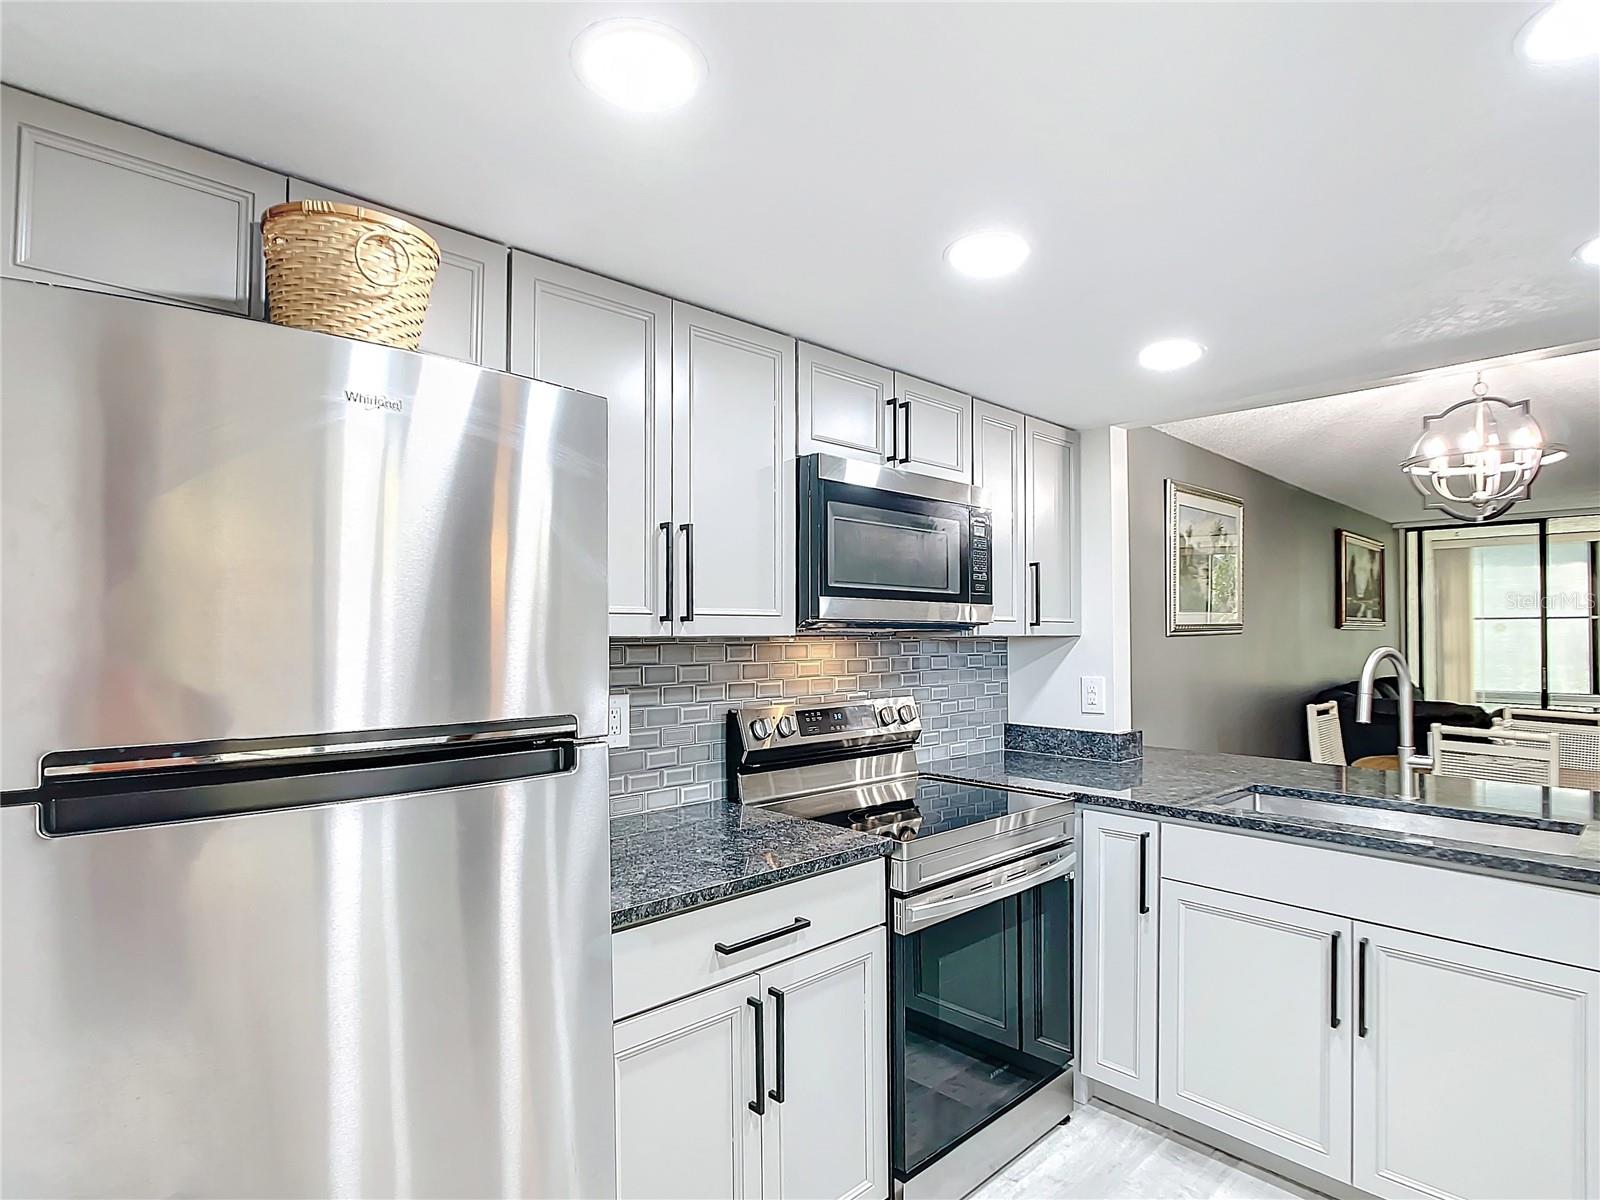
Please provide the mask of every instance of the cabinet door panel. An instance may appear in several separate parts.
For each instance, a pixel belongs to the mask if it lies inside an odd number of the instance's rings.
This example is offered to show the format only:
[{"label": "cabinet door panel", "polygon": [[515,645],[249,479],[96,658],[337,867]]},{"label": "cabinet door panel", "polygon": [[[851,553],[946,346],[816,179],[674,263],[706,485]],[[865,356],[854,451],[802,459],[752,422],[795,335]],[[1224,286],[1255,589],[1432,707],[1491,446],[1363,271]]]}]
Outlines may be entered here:
[{"label": "cabinet door panel", "polygon": [[798,346],[799,366],[798,404],[799,454],[828,453],[884,465],[888,459],[888,434],[894,426],[890,403],[893,393],[893,372],[822,348],[803,343]]},{"label": "cabinet door panel", "polygon": [[1017,636],[1025,632],[1025,590],[1027,570],[1024,557],[1025,474],[1023,416],[977,399],[973,403],[973,484],[986,489],[993,516],[991,567],[994,604],[992,621],[983,628],[984,634]]},{"label": "cabinet door panel", "polygon": [[761,1118],[750,1109],[755,1080],[754,1029],[756,1010],[747,1002],[759,993],[753,975],[616,1024],[614,1060],[617,1112],[618,1195],[624,1200],[699,1199],[761,1197]]},{"label": "cabinet door panel", "polygon": [[[879,927],[760,973],[768,1014],[769,1087],[782,1101],[770,1096],[763,1134],[764,1200],[843,1200],[857,1197],[880,1198],[888,1193],[887,1134],[887,1017],[885,932]],[[777,1035],[778,999],[774,992],[782,992],[783,1026],[782,1086],[780,1091]]]},{"label": "cabinet door panel", "polygon": [[4,275],[253,316],[263,313],[259,223],[264,210],[286,197],[285,176],[7,87],[4,98],[3,198],[0,206],[7,242]]},{"label": "cabinet door panel", "polygon": [[1342,918],[1170,881],[1162,884],[1158,1096],[1163,1107],[1346,1182],[1350,1177],[1350,1072],[1352,1027],[1349,997],[1350,923]]},{"label": "cabinet door panel", "polygon": [[[1159,878],[1158,822],[1090,810],[1083,815],[1079,870],[1082,886],[1083,969],[1080,1067],[1086,1076],[1152,1102],[1156,1099],[1157,953],[1157,889]],[[1144,876],[1145,912],[1141,912],[1141,862]]]},{"label": "cabinet door panel", "polygon": [[296,179],[289,179],[289,200],[316,199],[365,206],[403,218],[427,232],[441,247],[441,265],[432,289],[419,350],[499,370],[508,369],[506,305],[507,246],[420,219],[382,204],[341,193]]},{"label": "cabinet door panel", "polygon": [[895,398],[905,406],[899,415],[901,425],[898,436],[899,464],[902,469],[964,483],[971,482],[972,398],[968,395],[896,372],[894,376]]},{"label": "cabinet door panel", "polygon": [[1376,926],[1356,924],[1355,937],[1366,941],[1366,1036],[1356,1038],[1354,1065],[1354,1185],[1383,1197],[1594,1198],[1600,1189],[1600,973]]},{"label": "cabinet door panel", "polygon": [[795,341],[743,322],[673,302],[673,534],[679,548],[677,632],[689,636],[790,635],[795,628]]},{"label": "cabinet door panel", "polygon": [[671,543],[660,527],[672,520],[671,302],[666,298],[516,251],[512,263],[513,301],[512,370],[605,397],[608,405],[608,549],[609,630],[612,636],[647,636],[671,633],[670,598],[665,595],[665,558]]},{"label": "cabinet door panel", "polygon": [[1079,534],[1078,501],[1079,438],[1075,432],[1028,416],[1025,420],[1026,453],[1027,569],[1038,576],[1027,580],[1028,634],[1074,637],[1081,632],[1079,588]]}]

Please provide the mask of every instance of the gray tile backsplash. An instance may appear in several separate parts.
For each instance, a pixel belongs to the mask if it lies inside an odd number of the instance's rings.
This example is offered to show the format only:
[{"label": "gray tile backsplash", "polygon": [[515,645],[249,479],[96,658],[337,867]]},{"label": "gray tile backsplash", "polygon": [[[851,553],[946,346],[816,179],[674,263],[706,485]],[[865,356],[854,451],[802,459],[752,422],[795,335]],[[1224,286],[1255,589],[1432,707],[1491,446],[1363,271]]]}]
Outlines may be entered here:
[{"label": "gray tile backsplash", "polygon": [[781,639],[613,639],[610,644],[610,690],[630,693],[630,746],[610,749],[610,790],[613,816],[725,797],[724,717],[730,707],[750,700],[911,693],[921,708],[924,732],[917,755],[922,762],[1003,749],[1006,716],[1007,647],[1001,638],[805,638]]}]

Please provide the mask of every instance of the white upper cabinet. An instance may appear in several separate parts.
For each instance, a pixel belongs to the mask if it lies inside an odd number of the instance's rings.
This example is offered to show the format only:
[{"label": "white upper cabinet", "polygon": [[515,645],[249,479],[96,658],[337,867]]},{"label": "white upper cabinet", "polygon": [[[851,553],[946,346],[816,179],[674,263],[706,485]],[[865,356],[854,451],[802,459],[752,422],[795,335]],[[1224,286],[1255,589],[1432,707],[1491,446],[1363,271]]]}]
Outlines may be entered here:
[{"label": "white upper cabinet", "polygon": [[798,349],[798,454],[824,453],[853,458],[881,465],[893,465],[891,438],[899,426],[893,400],[894,372],[815,346],[800,342]]},{"label": "white upper cabinet", "polygon": [[673,540],[675,552],[675,630],[682,636],[783,636],[795,631],[795,340],[728,317],[673,302]]},{"label": "white upper cabinet", "polygon": [[1156,821],[1097,811],[1083,813],[1079,872],[1082,880],[1082,1044],[1079,1066],[1085,1076],[1148,1101],[1157,1099],[1157,969],[1158,947],[1159,825]]},{"label": "white upper cabinet", "polygon": [[362,199],[296,179],[289,179],[289,200],[317,199],[364,206],[402,218],[427,232],[441,247],[441,265],[431,293],[419,350],[499,370],[507,370],[506,305],[507,246],[417,218],[377,202]]},{"label": "white upper cabinet", "polygon": [[1024,418],[1018,413],[975,399],[973,403],[973,485],[984,488],[993,516],[992,551],[993,620],[982,628],[984,634],[1014,636],[1026,633],[1025,588],[1028,573],[1024,551],[1026,502],[1024,456]]},{"label": "white upper cabinet", "polygon": [[671,602],[666,589],[666,559],[672,540],[672,304],[667,298],[517,251],[512,256],[512,371],[605,397],[608,403],[609,465],[608,546],[610,635],[614,636],[658,636],[673,632]]},{"label": "white upper cabinet", "polygon": [[1028,416],[1025,420],[1026,528],[1026,632],[1039,635],[1075,636],[1081,633],[1079,546],[1079,435],[1074,431]]},{"label": "white upper cabinet", "polygon": [[1353,1184],[1365,1191],[1384,1197],[1463,1198],[1535,1197],[1568,1200],[1600,1196],[1600,972],[1358,922],[1354,929],[1358,962],[1353,1112],[1355,1121]]},{"label": "white upper cabinet", "polygon": [[903,469],[964,483],[970,482],[972,475],[972,425],[973,403],[971,396],[897,372],[894,376],[894,395],[899,423],[898,434],[891,433],[890,442],[896,461]]},{"label": "white upper cabinet", "polygon": [[287,184],[283,175],[7,87],[2,91],[4,151],[0,158],[0,212],[6,239],[4,275],[251,316],[264,312],[259,225],[264,209],[285,199]]},{"label": "white upper cabinet", "polygon": [[1351,1045],[1354,1033],[1350,980],[1351,922],[1343,918],[1171,881],[1162,884],[1160,922],[1159,1103],[1165,1108],[1345,1182],[1350,1180]]}]

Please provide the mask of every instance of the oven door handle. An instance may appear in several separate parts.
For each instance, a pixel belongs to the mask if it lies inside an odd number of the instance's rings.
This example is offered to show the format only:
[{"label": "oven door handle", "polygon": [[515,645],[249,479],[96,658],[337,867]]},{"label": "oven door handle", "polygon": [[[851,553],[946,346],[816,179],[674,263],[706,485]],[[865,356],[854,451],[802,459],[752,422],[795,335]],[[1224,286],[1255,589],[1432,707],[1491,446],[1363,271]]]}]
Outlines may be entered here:
[{"label": "oven door handle", "polygon": [[896,898],[893,905],[894,931],[897,935],[909,935],[998,900],[1021,893],[1041,884],[1073,875],[1077,860],[1075,849],[1069,848],[1064,852],[1040,856],[1044,860],[1030,866],[1029,859],[997,868],[978,877],[965,879],[922,897]]}]

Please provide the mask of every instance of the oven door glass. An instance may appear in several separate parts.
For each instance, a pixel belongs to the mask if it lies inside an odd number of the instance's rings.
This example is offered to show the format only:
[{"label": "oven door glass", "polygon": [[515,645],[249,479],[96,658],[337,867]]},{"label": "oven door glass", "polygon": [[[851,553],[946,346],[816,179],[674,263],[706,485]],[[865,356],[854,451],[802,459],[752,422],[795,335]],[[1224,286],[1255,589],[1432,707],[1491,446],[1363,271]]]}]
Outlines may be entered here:
[{"label": "oven door glass", "polygon": [[892,938],[893,978],[893,1166],[901,1180],[911,1176],[1062,1072],[1071,1059],[1072,880],[1068,876]]},{"label": "oven door glass", "polygon": [[823,595],[853,598],[946,602],[968,601],[967,560],[971,509],[961,505],[923,499],[830,481],[823,485],[823,501],[820,514],[823,555],[820,589]]}]

